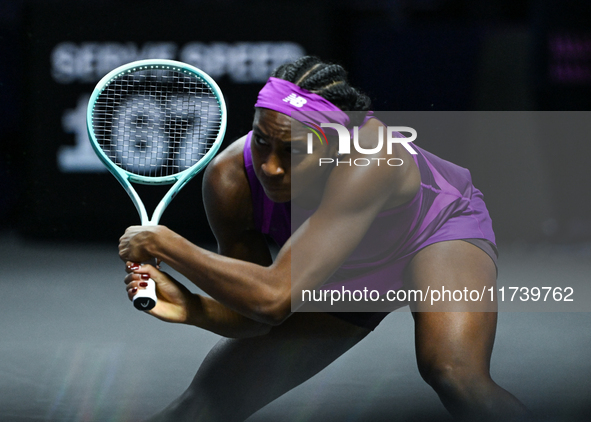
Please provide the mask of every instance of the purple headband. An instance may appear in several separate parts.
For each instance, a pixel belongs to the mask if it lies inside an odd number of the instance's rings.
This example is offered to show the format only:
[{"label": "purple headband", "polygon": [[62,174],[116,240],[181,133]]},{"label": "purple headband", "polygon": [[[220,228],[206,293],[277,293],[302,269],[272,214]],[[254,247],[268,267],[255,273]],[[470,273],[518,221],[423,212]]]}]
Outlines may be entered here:
[{"label": "purple headband", "polygon": [[349,116],[335,105],[321,96],[304,89],[288,81],[274,77],[270,77],[265,85],[259,93],[255,107],[267,108],[287,115],[301,121],[310,121],[319,125],[322,123],[337,123],[347,127],[350,121]]}]

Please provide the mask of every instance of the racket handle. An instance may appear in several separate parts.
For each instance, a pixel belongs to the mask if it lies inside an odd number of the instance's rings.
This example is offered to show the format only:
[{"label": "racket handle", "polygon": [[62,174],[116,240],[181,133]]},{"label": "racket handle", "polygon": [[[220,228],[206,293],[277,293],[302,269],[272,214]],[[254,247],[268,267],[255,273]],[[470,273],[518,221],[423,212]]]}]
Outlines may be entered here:
[{"label": "racket handle", "polygon": [[146,311],[150,310],[155,307],[157,302],[156,291],[156,286],[154,281],[151,278],[147,280],[148,286],[144,289],[138,289],[137,293],[133,298],[133,304],[135,308],[142,311]]}]

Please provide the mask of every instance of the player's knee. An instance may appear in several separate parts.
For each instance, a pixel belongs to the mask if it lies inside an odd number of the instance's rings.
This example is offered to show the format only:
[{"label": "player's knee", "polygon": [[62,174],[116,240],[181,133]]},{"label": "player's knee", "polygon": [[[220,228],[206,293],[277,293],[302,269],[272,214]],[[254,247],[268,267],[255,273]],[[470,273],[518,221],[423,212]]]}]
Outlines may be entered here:
[{"label": "player's knee", "polygon": [[488,373],[478,370],[471,366],[460,362],[453,362],[443,360],[420,364],[419,370],[422,377],[439,395],[443,395],[449,397],[466,396],[478,390],[488,384],[490,380]]}]

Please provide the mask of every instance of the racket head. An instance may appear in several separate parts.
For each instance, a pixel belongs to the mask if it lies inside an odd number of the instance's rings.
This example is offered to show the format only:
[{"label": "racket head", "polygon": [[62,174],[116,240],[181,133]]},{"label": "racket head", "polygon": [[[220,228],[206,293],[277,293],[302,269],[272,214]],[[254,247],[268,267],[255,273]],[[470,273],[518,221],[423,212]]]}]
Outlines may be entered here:
[{"label": "racket head", "polygon": [[90,97],[87,112],[87,126],[89,139],[97,155],[127,190],[129,182],[158,185],[169,184],[189,179],[204,168],[218,151],[224,138],[227,122],[227,111],[223,95],[219,87],[211,77],[199,69],[182,62],[158,59],[150,59],[132,62],[119,67],[110,72],[99,81]]}]

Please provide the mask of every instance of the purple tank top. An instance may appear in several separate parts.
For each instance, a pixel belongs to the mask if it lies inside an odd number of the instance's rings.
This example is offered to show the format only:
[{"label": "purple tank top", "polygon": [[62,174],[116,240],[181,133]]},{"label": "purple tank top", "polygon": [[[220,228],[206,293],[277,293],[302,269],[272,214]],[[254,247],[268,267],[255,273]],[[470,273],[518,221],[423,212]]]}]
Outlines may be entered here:
[{"label": "purple tank top", "polygon": [[[421,185],[414,198],[405,204],[379,213],[360,243],[344,263],[324,285],[342,285],[349,289],[361,282],[368,288],[384,289],[397,289],[402,287],[402,274],[406,265],[419,250],[436,242],[461,239],[484,239],[494,244],[495,239],[491,221],[480,191],[474,187],[468,170],[440,158],[414,145],[418,153],[414,158],[421,174]],[[252,133],[248,133],[244,147],[244,160],[252,195],[255,226],[257,230],[268,235],[281,247],[291,235],[291,218],[302,222],[311,215],[312,211],[293,209],[290,203],[274,203],[266,195],[254,171],[250,147]]]}]

